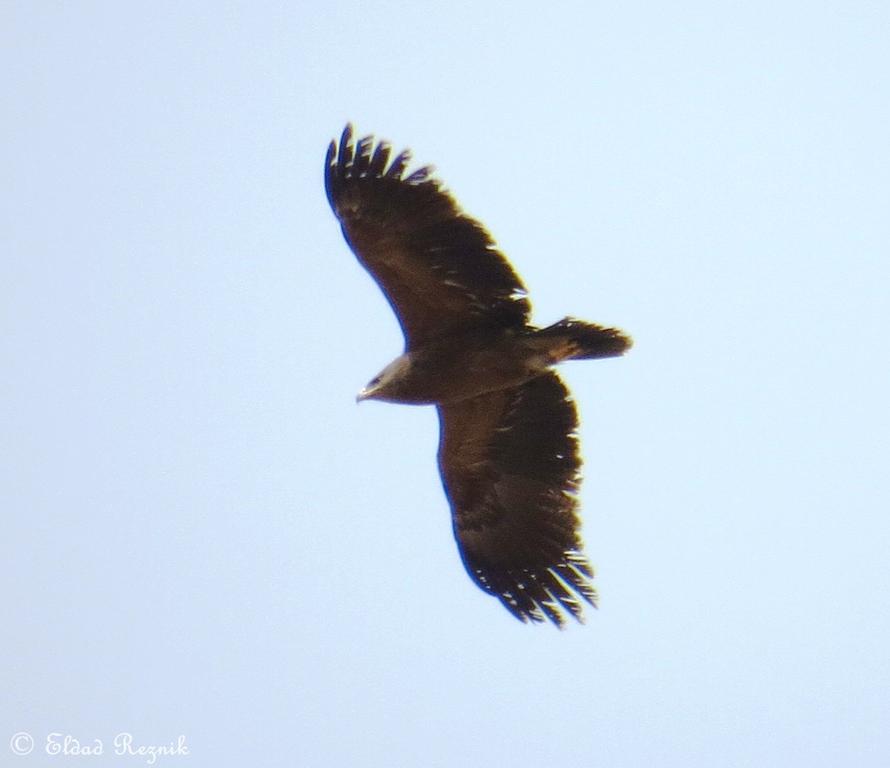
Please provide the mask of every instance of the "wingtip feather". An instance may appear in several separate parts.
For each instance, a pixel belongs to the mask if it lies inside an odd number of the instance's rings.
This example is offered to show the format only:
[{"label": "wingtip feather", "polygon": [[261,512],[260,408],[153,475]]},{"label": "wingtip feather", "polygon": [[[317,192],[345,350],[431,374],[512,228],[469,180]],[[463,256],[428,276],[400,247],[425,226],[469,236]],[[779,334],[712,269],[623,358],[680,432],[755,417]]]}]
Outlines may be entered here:
[{"label": "wingtip feather", "polygon": [[353,123],[347,123],[340,136],[339,142],[335,140],[329,144],[325,162],[325,186],[328,199],[336,212],[347,182],[364,179],[386,179],[416,186],[433,183],[438,189],[438,183],[432,177],[434,168],[430,165],[419,168],[406,177],[405,173],[412,156],[409,149],[402,150],[390,163],[391,147],[390,143],[384,140],[377,141],[371,133],[355,141]]}]

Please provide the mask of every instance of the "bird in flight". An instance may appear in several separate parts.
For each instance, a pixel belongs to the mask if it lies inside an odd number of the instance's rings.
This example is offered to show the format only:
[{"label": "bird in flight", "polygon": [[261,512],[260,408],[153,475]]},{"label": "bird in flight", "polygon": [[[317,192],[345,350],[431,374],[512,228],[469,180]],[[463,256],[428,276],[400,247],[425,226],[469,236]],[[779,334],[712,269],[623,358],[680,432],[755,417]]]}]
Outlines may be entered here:
[{"label": "bird in flight", "polygon": [[466,571],[480,588],[499,599],[508,611],[523,622],[548,620],[561,627],[567,614],[583,621],[582,600],[596,606],[593,570],[583,552],[577,511],[580,468],[575,405],[553,366],[563,361],[621,356],[633,343],[623,331],[567,317],[543,329],[530,324],[530,306],[524,285],[482,224],[465,214],[427,167],[407,173],[410,152],[403,151],[391,159],[391,146],[368,135],[354,143],[351,124],[346,126],[338,143],[332,140],[325,159],[325,188],[348,245],[381,288],[397,316],[405,338],[405,351],[362,389],[357,399],[437,406],[440,424],[438,464],[451,509],[454,533]]}]

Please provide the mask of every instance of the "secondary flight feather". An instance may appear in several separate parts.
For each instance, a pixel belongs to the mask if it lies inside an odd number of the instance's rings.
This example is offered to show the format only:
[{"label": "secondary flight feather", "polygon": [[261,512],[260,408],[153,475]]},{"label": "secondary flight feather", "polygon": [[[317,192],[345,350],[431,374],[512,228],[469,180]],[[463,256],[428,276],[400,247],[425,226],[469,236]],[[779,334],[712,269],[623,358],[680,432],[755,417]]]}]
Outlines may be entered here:
[{"label": "secondary flight feather", "polygon": [[326,193],[350,247],[381,288],[397,316],[405,338],[405,350],[361,391],[358,398],[437,406],[440,421],[439,468],[452,513],[453,528],[463,563],[476,584],[499,600],[519,620],[562,624],[566,614],[582,620],[582,601],[596,605],[592,568],[583,553],[577,507],[580,465],[575,404],[552,366],[562,361],[619,356],[631,347],[631,339],[620,330],[566,318],[544,329],[530,324],[530,306],[524,285],[482,225],[464,213],[427,166],[407,174],[410,155],[406,150],[391,158],[391,145],[367,135],[354,144],[349,124],[338,142],[331,142],[325,161]]}]

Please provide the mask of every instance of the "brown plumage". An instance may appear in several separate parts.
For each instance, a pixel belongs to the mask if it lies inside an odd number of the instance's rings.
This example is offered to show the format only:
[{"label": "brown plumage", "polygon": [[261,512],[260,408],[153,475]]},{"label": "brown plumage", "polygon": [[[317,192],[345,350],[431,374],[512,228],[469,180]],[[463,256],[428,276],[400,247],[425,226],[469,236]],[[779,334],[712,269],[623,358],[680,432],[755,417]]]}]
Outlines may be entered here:
[{"label": "brown plumage", "polygon": [[405,175],[410,155],[405,150],[390,161],[390,146],[366,136],[353,145],[351,125],[346,127],[339,143],[331,142],[324,167],[327,196],[353,252],[381,287],[398,318],[405,337],[405,352],[369,383],[358,398],[436,405],[440,419],[439,467],[452,512],[454,532],[465,567],[473,580],[523,622],[549,619],[560,627],[566,613],[582,620],[581,598],[594,605],[593,571],[582,551],[577,506],[580,462],[576,433],[578,423],[573,400],[552,367],[563,360],[620,356],[631,346],[631,339],[620,331],[567,318],[542,330],[529,323],[530,306],[522,282],[481,224],[464,214],[426,167]]}]

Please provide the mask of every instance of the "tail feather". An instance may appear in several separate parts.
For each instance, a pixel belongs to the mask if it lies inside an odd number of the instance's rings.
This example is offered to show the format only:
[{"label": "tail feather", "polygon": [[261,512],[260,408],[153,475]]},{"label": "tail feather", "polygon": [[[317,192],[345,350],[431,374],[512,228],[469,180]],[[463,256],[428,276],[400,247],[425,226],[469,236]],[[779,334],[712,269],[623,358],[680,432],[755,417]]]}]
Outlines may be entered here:
[{"label": "tail feather", "polygon": [[568,317],[537,332],[536,338],[555,342],[547,345],[555,363],[564,360],[582,360],[620,356],[630,349],[633,343],[632,338],[619,329],[600,326]]}]

